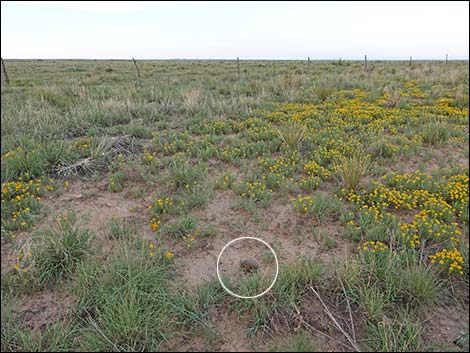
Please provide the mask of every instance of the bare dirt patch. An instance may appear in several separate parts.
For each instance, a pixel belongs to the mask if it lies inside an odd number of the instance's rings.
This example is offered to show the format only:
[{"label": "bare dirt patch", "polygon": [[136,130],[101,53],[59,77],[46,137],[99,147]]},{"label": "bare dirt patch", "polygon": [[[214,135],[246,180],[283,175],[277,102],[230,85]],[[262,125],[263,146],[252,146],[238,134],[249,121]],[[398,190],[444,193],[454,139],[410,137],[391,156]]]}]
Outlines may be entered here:
[{"label": "bare dirt patch", "polygon": [[[299,217],[294,213],[290,206],[276,202],[266,209],[262,209],[261,216],[252,214],[242,209],[233,207],[236,196],[230,191],[225,191],[217,194],[209,203],[204,210],[197,211],[197,215],[201,222],[205,222],[214,226],[218,231],[215,237],[201,239],[196,247],[190,250],[181,247],[177,252],[179,272],[185,281],[192,285],[198,285],[216,279],[216,264],[218,255],[224,246],[231,240],[245,236],[259,238],[269,243],[277,254],[280,266],[287,264],[302,257],[309,258],[319,257],[323,259],[330,259],[333,255],[337,257],[343,256],[348,246],[341,235],[342,226],[332,222],[319,225],[310,219]],[[240,261],[247,257],[255,257],[260,256],[259,252],[246,248],[236,256],[230,257],[224,256],[225,266],[229,268],[238,268]],[[321,248],[321,240],[316,238],[313,233],[314,228],[336,239],[336,244],[334,248],[324,252]]]},{"label": "bare dirt patch", "polygon": [[14,268],[16,261],[15,251],[13,246],[10,242],[6,241],[2,238],[1,241],[1,275],[3,276],[7,273],[14,270]]},{"label": "bare dirt patch", "polygon": [[[109,252],[113,244],[109,233],[106,228],[112,218],[117,217],[121,219],[128,218],[137,218],[136,214],[131,211],[134,209],[139,209],[146,202],[133,200],[125,198],[123,192],[119,193],[113,193],[107,190],[105,183],[85,182],[78,180],[70,181],[68,189],[57,197],[52,197],[44,200],[44,204],[50,211],[48,217],[43,221],[39,227],[51,225],[55,222],[58,212],[62,212],[73,211],[77,218],[79,226],[89,229],[95,236],[98,248],[101,248],[105,254]],[[145,237],[151,231],[142,226],[139,236]],[[149,224],[142,219],[142,224]]]},{"label": "bare dirt patch", "polygon": [[28,296],[14,313],[16,321],[21,322],[22,326],[25,326],[33,330],[37,329],[42,330],[51,325],[65,318],[70,315],[73,305],[75,299],[71,294],[63,290],[43,290],[45,291],[35,292]]},{"label": "bare dirt patch", "polygon": [[78,219],[82,219],[87,228],[94,232],[99,233],[102,229],[103,225],[113,217],[126,217],[131,215],[131,209],[136,207],[140,204],[134,200],[124,199],[121,193],[114,193],[107,191],[104,184],[98,184],[91,182],[82,182],[78,180],[70,182],[68,190],[63,192],[60,196],[43,200],[45,205],[50,209],[51,213],[48,219],[50,222],[57,214],[57,212],[64,212],[68,210],[73,210],[76,214]]},{"label": "bare dirt patch", "polygon": [[428,314],[425,326],[424,337],[435,343],[445,346],[454,345],[454,348],[458,348],[454,343],[454,341],[469,331],[469,318],[468,311],[466,311],[462,308],[454,305],[448,305],[444,306],[440,306]]},{"label": "bare dirt patch", "polygon": [[448,146],[443,147],[435,146],[430,148],[431,157],[427,160],[422,155],[418,155],[408,158],[400,157],[398,162],[390,167],[393,171],[398,171],[410,174],[416,172],[420,166],[424,167],[424,171],[427,173],[431,173],[439,169],[450,167],[464,167],[469,165],[469,159],[465,156],[465,152],[463,148]]},{"label": "bare dirt patch", "polygon": [[248,338],[245,330],[246,326],[240,320],[235,313],[231,313],[227,312],[226,308],[215,307],[211,309],[209,315],[211,324],[216,330],[221,341],[221,344],[218,351],[227,352],[249,352],[254,350],[256,340]]}]

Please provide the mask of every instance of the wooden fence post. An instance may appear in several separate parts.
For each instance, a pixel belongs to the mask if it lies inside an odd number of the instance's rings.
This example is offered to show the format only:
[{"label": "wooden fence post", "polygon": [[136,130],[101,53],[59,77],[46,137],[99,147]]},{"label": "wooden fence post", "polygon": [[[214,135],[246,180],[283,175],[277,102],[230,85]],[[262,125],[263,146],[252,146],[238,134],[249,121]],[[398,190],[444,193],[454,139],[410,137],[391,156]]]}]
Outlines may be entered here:
[{"label": "wooden fence post", "polygon": [[364,64],[364,71],[367,71],[367,55],[365,55]]},{"label": "wooden fence post", "polygon": [[239,57],[237,57],[237,72],[238,80],[240,80],[240,64]]},{"label": "wooden fence post", "polygon": [[1,58],[1,61],[3,73],[5,80],[5,82],[8,89],[10,86],[10,80],[5,66],[3,58]]},{"label": "wooden fence post", "polygon": [[138,79],[140,80],[140,73],[136,60],[135,61],[134,56],[132,59],[136,70]]},{"label": "wooden fence post", "polygon": [[446,65],[448,65],[448,54],[446,54]]},{"label": "wooden fence post", "polygon": [[412,56],[410,56],[409,63],[410,68],[411,67],[412,61]]},{"label": "wooden fence post", "polygon": [[310,57],[308,57],[308,68],[310,65]]}]

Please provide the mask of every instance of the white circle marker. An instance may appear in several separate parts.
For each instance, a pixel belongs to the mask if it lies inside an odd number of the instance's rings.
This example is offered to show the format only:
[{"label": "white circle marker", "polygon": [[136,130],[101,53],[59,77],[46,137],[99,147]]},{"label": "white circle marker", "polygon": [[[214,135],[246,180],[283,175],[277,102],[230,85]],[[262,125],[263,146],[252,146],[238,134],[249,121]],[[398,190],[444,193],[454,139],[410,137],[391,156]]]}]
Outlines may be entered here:
[{"label": "white circle marker", "polygon": [[[219,254],[217,260],[217,275],[218,279],[224,290],[228,292],[231,295],[237,298],[244,299],[254,299],[264,295],[271,290],[275,283],[277,279],[279,270],[279,265],[277,256],[272,247],[268,243],[261,239],[254,237],[240,237],[230,241],[230,242],[225,245]],[[244,239],[250,239],[258,241],[262,243],[268,247],[273,254],[275,259],[276,265],[276,273],[274,279],[269,287],[263,292],[253,296],[242,296],[232,292],[232,291],[225,286],[221,278],[219,271],[219,264],[221,256],[227,247],[235,242]]]}]

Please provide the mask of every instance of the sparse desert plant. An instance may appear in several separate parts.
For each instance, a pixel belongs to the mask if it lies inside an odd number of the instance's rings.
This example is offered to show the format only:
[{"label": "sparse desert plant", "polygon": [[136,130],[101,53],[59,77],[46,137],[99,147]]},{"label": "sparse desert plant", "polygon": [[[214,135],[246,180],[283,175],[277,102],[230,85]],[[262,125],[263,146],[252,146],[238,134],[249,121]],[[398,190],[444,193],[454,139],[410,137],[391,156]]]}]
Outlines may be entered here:
[{"label": "sparse desert plant", "polygon": [[448,129],[445,124],[439,122],[431,124],[424,125],[422,133],[423,142],[428,143],[432,145],[442,143],[449,139],[449,133]]},{"label": "sparse desert plant", "polygon": [[196,220],[190,216],[186,216],[181,219],[170,224],[162,228],[162,232],[172,236],[173,237],[179,239],[186,237],[196,228]]},{"label": "sparse desert plant", "polygon": [[108,187],[109,191],[114,192],[119,192],[123,190],[124,188],[124,177],[121,171],[117,171],[115,172],[111,172],[108,179],[109,180]]},{"label": "sparse desert plant", "polygon": [[268,207],[272,199],[272,190],[268,188],[265,184],[259,181],[254,181],[252,182],[246,181],[233,184],[232,190],[237,194],[243,198],[245,198],[255,203],[259,203],[263,207]]},{"label": "sparse desert plant", "polygon": [[198,185],[199,181],[203,178],[206,173],[205,165],[198,163],[194,165],[183,156],[178,156],[174,155],[177,156],[171,160],[169,168],[170,172],[170,183],[175,189],[180,190],[187,189]]},{"label": "sparse desert plant", "polygon": [[399,106],[399,105],[402,100],[402,93],[398,87],[394,86],[386,86],[383,91],[384,91],[383,98],[383,103],[385,107],[392,108]]},{"label": "sparse desert plant", "polygon": [[414,304],[423,307],[429,306],[435,304],[439,296],[440,288],[435,276],[431,269],[420,266],[411,266],[405,270],[404,275],[403,288],[405,297],[409,298],[408,301]]},{"label": "sparse desert plant", "polygon": [[279,136],[285,145],[291,148],[299,148],[304,140],[307,129],[305,125],[295,120],[291,120],[291,121],[284,123],[278,127],[277,127],[276,131]]},{"label": "sparse desert plant", "polygon": [[367,329],[369,333],[369,344],[374,351],[401,352],[421,351],[422,347],[422,339],[421,335],[423,331],[423,327],[417,322],[407,315],[403,313],[402,317],[394,320],[389,320],[390,322],[384,320],[379,322],[376,324],[369,323]]},{"label": "sparse desert plant", "polygon": [[49,230],[43,235],[44,239],[44,244],[37,249],[33,250],[34,266],[37,273],[37,280],[40,285],[44,285],[54,283],[72,274],[76,267],[85,257],[89,252],[89,246],[91,238],[91,234],[87,229],[82,229],[75,225],[74,214],[63,215],[59,214],[57,221],[53,228]]},{"label": "sparse desert plant", "polygon": [[274,290],[281,295],[290,299],[309,291],[308,285],[313,285],[320,282],[325,272],[322,262],[310,258],[300,257],[299,259],[285,266],[281,272],[278,283],[276,283]]},{"label": "sparse desert plant", "polygon": [[108,227],[110,232],[114,239],[130,239],[134,235],[138,234],[138,229],[135,223],[130,220],[126,219],[121,219],[118,217],[113,217],[109,222]]},{"label": "sparse desert plant", "polygon": [[65,177],[73,175],[89,175],[94,173],[105,165],[106,158],[111,156],[112,146],[111,140],[105,136],[104,137],[92,138],[86,150],[87,154],[82,158],[71,162],[65,159],[61,159],[60,165],[55,168],[56,174]]},{"label": "sparse desert plant", "polygon": [[341,204],[339,200],[335,198],[327,197],[321,194],[312,196],[303,196],[299,195],[298,197],[291,198],[292,204],[294,208],[300,213],[305,213],[311,215],[318,223],[322,223],[335,214],[339,214],[341,208]]},{"label": "sparse desert plant", "polygon": [[371,161],[369,158],[365,158],[357,156],[352,157],[344,160],[338,167],[338,173],[341,179],[343,187],[349,190],[355,190],[366,177],[370,174],[371,166]]},{"label": "sparse desert plant", "polygon": [[13,180],[17,180],[20,178],[28,180],[32,178],[38,178],[46,174],[48,168],[47,161],[43,154],[37,149],[26,151],[21,148],[8,152],[8,158],[2,158],[1,167],[1,176],[2,182],[5,182]]},{"label": "sparse desert plant", "polygon": [[312,93],[320,102],[324,102],[334,93],[335,89],[331,86],[324,83],[317,83],[312,89]]},{"label": "sparse desert plant", "polygon": [[189,91],[185,92],[185,93],[183,97],[183,107],[189,112],[193,114],[194,114],[199,111],[198,110],[203,102],[204,98],[202,90],[200,87],[189,90]]},{"label": "sparse desert plant", "polygon": [[364,285],[359,288],[359,301],[362,307],[365,311],[369,320],[373,322],[379,322],[383,317],[385,307],[387,303],[384,294],[381,289],[376,286]]},{"label": "sparse desert plant", "polygon": [[161,196],[163,197],[158,197],[154,199],[149,207],[151,208],[153,213],[157,216],[161,216],[161,215],[170,213],[172,209],[173,204],[172,200],[168,197],[165,197]]},{"label": "sparse desert plant", "polygon": [[375,158],[380,158],[387,159],[393,157],[399,150],[399,148],[392,143],[389,139],[382,137],[378,137],[368,148],[368,152]]}]

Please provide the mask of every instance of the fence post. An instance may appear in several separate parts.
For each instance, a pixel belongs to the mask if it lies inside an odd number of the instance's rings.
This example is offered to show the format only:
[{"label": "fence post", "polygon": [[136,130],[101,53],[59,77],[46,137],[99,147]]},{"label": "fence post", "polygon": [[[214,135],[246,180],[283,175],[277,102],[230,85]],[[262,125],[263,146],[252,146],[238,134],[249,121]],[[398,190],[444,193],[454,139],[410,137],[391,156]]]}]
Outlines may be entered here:
[{"label": "fence post", "polygon": [[5,82],[8,89],[10,86],[10,80],[5,66],[3,58],[1,58],[1,60],[2,68],[5,80]]},{"label": "fence post", "polygon": [[237,57],[237,72],[238,80],[240,80],[240,64],[239,57]]},{"label": "fence post", "polygon": [[308,68],[310,65],[310,57],[308,57]]},{"label": "fence post", "polygon": [[364,71],[367,71],[367,55],[365,55],[364,62]]},{"label": "fence post", "polygon": [[136,70],[138,79],[140,80],[140,72],[138,67],[137,64],[136,59],[135,61],[134,56],[132,59]]},{"label": "fence post", "polygon": [[410,56],[409,63],[410,68],[411,67],[412,61],[412,56]]},{"label": "fence post", "polygon": [[448,54],[446,54],[446,65],[448,65]]}]

